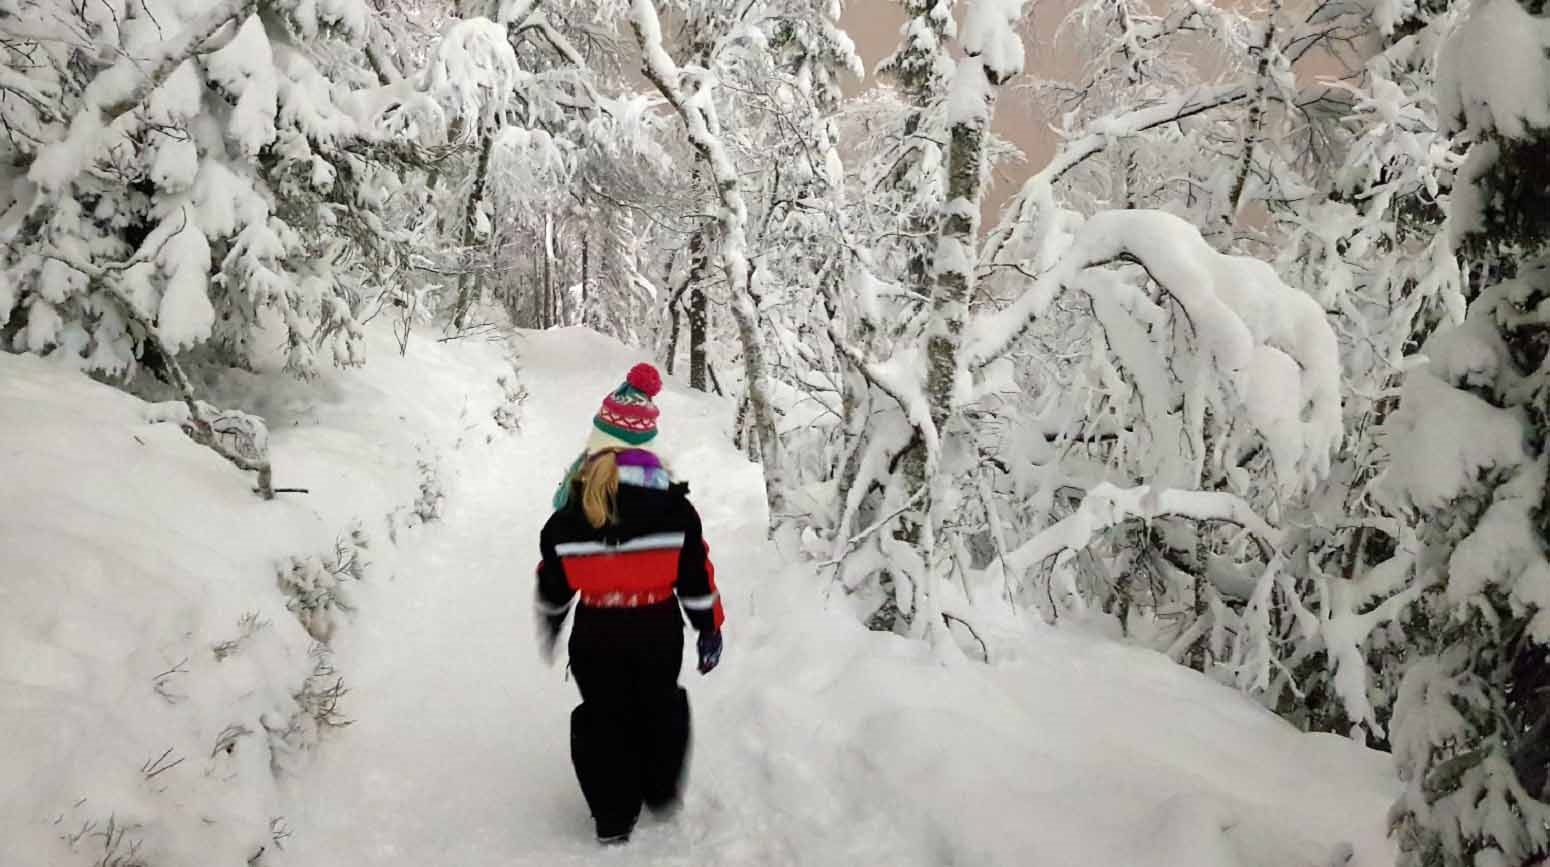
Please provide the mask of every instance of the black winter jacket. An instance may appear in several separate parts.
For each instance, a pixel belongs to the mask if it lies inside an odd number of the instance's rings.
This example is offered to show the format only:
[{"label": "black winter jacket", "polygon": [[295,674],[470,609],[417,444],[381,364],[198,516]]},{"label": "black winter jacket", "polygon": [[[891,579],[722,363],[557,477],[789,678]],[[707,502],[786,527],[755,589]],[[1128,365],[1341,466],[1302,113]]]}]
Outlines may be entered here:
[{"label": "black winter jacket", "polygon": [[[620,484],[616,501],[617,523],[594,529],[582,511],[579,486],[572,489],[567,506],[555,512],[542,530],[540,541],[542,559],[538,567],[536,606],[556,627],[573,603],[585,608],[642,609],[636,619],[625,611],[611,612],[608,622],[625,625],[621,619],[660,622],[664,605],[681,606],[690,623],[701,632],[720,628],[724,615],[699,515],[688,499],[688,485],[676,484],[667,490]],[[578,615],[573,639],[593,620]]]}]

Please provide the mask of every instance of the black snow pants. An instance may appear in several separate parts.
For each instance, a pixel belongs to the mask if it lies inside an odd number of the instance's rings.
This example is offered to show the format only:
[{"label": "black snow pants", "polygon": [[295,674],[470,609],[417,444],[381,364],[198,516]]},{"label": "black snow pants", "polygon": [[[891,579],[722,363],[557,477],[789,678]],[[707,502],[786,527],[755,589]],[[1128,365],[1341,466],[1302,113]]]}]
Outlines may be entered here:
[{"label": "black snow pants", "polygon": [[569,645],[570,664],[583,700],[571,715],[571,752],[577,778],[601,838],[628,833],[634,826],[643,803],[656,812],[677,808],[687,767],[690,742],[690,712],[686,691],[677,684],[684,648],[684,625],[675,600],[640,608],[596,608],[579,605]]}]

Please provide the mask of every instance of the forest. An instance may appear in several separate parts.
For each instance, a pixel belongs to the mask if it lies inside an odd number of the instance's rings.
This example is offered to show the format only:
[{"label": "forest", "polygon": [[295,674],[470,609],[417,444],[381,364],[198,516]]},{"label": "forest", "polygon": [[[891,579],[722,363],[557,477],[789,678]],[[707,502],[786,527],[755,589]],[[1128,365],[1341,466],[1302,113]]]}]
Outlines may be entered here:
[{"label": "forest", "polygon": [[[769,538],[821,577],[827,599],[867,628],[997,665],[1009,622],[1033,621],[1143,648],[1244,694],[1303,731],[1331,733],[1390,755],[1400,791],[1386,822],[1399,867],[1533,867],[1550,857],[1550,13],[1539,0],[1075,0],[1039,28],[1028,0],[899,0],[904,23],[891,53],[869,69],[844,26],[857,0],[631,0],[0,0],[0,347],[175,409],[189,437],[256,478],[258,497],[292,497],[260,413],[235,411],[232,378],[277,369],[303,390],[426,345],[528,329],[587,328],[639,349],[669,376],[730,405],[732,444],[760,468]],[[1056,139],[1050,158],[1030,159],[997,125],[1003,115],[1031,116]],[[1031,51],[1053,45],[1078,61],[1058,79],[1024,69]],[[386,327],[395,339],[367,357],[368,330]]]}]

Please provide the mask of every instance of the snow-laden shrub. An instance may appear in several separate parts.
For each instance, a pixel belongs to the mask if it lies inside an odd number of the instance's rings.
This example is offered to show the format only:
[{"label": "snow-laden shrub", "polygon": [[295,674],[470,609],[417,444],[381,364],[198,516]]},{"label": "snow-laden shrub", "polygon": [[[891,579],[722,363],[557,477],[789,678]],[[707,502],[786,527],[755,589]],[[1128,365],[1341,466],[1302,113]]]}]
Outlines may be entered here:
[{"label": "snow-laden shrub", "polygon": [[326,554],[292,557],[278,570],[278,585],[288,598],[287,607],[315,640],[326,644],[333,636],[342,612],[352,611],[346,582],[364,580],[367,564],[364,556],[371,545],[364,530],[358,526],[349,535],[338,540],[333,551]]},{"label": "snow-laden shrub", "polygon": [[444,506],[446,495],[439,462],[422,457],[417,463],[420,478],[417,497],[411,509],[411,515],[421,523],[440,519]]},{"label": "snow-laden shrub", "polygon": [[340,702],[348,692],[343,679],[334,668],[332,654],[325,643],[319,642],[313,645],[310,655],[314,662],[312,671],[292,694],[295,704],[290,714],[266,714],[261,720],[270,750],[271,769],[276,776],[299,771],[307,753],[318,745],[328,731],[350,725],[352,721],[340,710]]},{"label": "snow-laden shrub", "polygon": [[512,374],[496,377],[503,394],[503,401],[492,411],[492,416],[497,425],[509,432],[515,432],[521,429],[523,411],[529,393],[521,380],[519,370],[514,369]]}]

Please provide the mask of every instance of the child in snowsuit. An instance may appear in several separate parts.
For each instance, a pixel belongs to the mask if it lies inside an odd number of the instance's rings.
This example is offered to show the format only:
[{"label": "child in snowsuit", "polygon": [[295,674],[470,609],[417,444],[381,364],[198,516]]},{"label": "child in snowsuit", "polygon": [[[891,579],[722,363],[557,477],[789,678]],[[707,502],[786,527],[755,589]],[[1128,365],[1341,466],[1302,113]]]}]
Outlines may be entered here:
[{"label": "child in snowsuit", "polygon": [[657,813],[671,813],[679,804],[689,749],[690,719],[687,692],[676,683],[682,662],[684,616],[698,632],[699,672],[708,673],[720,660],[723,613],[699,517],[687,497],[687,486],[673,481],[651,448],[659,412],[652,400],[662,385],[656,369],[642,363],[631,370],[624,385],[604,399],[584,454],[569,469],[555,497],[555,512],[542,531],[537,582],[540,652],[549,661],[568,610],[577,609],[569,643],[570,664],[583,700],[570,717],[573,766],[602,843],[627,842],[643,804]]}]

